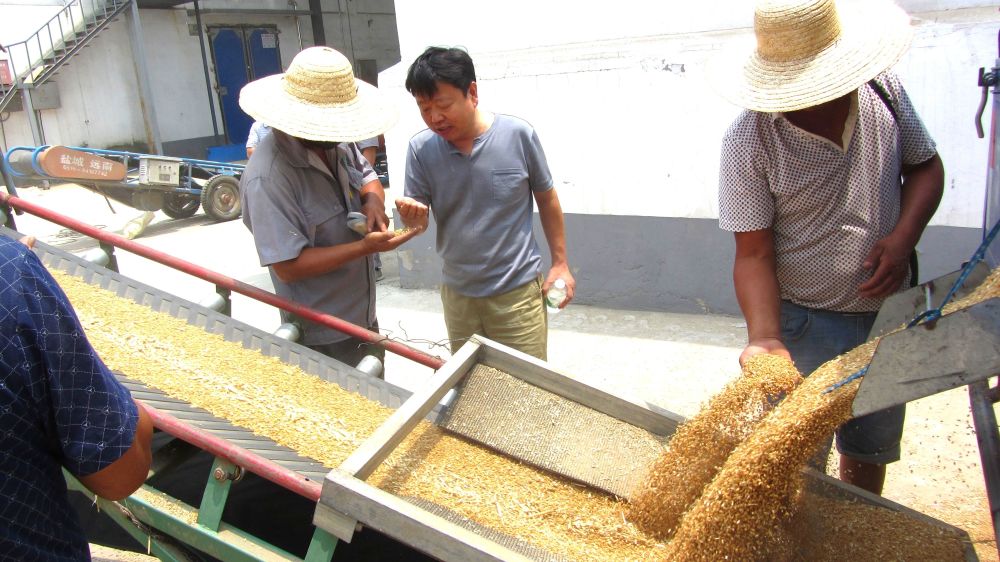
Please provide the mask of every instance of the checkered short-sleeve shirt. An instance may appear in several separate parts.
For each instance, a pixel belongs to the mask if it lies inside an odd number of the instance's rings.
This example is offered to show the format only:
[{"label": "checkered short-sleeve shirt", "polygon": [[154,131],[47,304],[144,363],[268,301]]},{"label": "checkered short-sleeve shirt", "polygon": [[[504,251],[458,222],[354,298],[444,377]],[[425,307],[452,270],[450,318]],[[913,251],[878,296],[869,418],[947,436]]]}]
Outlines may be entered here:
[{"label": "checkered short-sleeve shirt", "polygon": [[773,228],[777,261],[777,274],[782,298],[807,307],[847,312],[877,311],[882,300],[858,297],[858,288],[871,273],[861,268],[864,258],[876,242],[890,233],[898,221],[900,210],[900,172],[903,166],[923,163],[936,154],[935,146],[898,79],[888,71],[876,79],[886,90],[898,116],[898,123],[879,96],[866,83],[854,94],[845,134],[845,150],[826,139],[799,129],[782,115],[745,111],[733,122],[723,141],[720,181],[720,228],[738,233]]},{"label": "checkered short-sleeve shirt", "polygon": [[0,560],[32,561],[85,560],[89,558],[88,545],[68,501],[62,467],[79,476],[90,475],[112,464],[131,447],[139,415],[128,391],[117,382],[92,349],[66,297],[36,256],[18,242],[0,235]]}]

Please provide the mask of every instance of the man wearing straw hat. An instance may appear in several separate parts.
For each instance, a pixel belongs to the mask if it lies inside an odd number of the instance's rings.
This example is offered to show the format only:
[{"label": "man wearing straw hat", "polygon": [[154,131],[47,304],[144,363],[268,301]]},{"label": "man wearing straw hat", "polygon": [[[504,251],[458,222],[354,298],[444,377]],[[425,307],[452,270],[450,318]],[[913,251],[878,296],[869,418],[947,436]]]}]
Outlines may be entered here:
[{"label": "man wearing straw hat", "polygon": [[[387,230],[388,220],[384,211],[384,192],[376,173],[360,153],[355,142],[379,135],[391,127],[397,119],[397,111],[374,87],[355,78],[348,59],[329,47],[310,47],[296,55],[285,73],[269,76],[247,84],[240,92],[240,105],[246,113],[270,126],[273,132],[259,143],[240,181],[244,221],[253,234],[261,264],[268,267],[277,294],[312,308],[377,332],[374,257],[380,251],[391,251],[415,235],[416,231],[397,236]],[[300,319],[303,344],[353,366],[367,354],[384,358],[384,350],[322,325]],[[350,212],[364,213],[367,234],[358,233],[348,221]],[[283,311],[283,321],[292,321],[291,315]]]},{"label": "man wearing straw hat", "polygon": [[[887,70],[901,58],[913,37],[907,14],[886,0],[858,3],[853,11],[830,0],[759,1],[755,15],[756,49],[747,56],[731,56],[711,73],[722,96],[746,109],[733,123],[723,139],[720,179],[720,227],[735,233],[734,281],[736,294],[747,322],[748,342],[740,361],[762,352],[791,357],[806,376],[824,362],[864,342],[883,300],[903,287],[916,275],[907,263],[943,192],[943,167],[934,144],[898,79]],[[848,421],[836,431],[842,480],[881,494],[887,463],[897,461],[905,408],[898,407]]]},{"label": "man wearing straw hat", "polygon": [[[547,358],[547,315],[543,297],[558,279],[565,283],[566,295],[558,305],[564,308],[573,297],[575,282],[568,265],[562,211],[542,147],[532,126],[513,116],[489,113],[479,108],[475,70],[471,57],[462,49],[430,47],[410,65],[405,86],[415,98],[427,127],[411,139],[406,165],[405,196],[395,202],[405,224],[423,229],[428,224],[428,211],[433,211],[438,230],[436,247],[444,262],[441,294],[446,324],[454,352],[472,334],[480,334],[538,358]],[[539,216],[550,250],[552,264],[547,277],[541,277],[541,256],[532,231],[532,204],[538,205]]]}]

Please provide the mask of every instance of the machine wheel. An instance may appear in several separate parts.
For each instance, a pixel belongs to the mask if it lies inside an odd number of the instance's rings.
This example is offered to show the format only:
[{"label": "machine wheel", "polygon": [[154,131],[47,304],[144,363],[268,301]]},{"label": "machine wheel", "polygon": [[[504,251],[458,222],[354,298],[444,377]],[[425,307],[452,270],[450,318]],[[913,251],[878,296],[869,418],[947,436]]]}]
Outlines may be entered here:
[{"label": "machine wheel", "polygon": [[201,195],[201,204],[206,214],[218,222],[233,220],[241,215],[241,205],[239,189],[239,182],[235,177],[221,174],[213,176],[202,188]]},{"label": "machine wheel", "polygon": [[200,206],[200,200],[195,196],[183,194],[171,193],[165,196],[162,210],[169,218],[179,219],[191,217],[196,213]]}]

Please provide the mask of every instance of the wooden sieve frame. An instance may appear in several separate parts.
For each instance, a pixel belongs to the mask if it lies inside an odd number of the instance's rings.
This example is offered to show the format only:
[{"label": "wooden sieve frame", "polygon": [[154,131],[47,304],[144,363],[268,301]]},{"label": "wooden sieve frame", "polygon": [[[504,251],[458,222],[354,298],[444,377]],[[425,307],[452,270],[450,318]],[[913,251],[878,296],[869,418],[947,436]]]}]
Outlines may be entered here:
[{"label": "wooden sieve frame", "polygon": [[672,435],[684,418],[654,405],[623,397],[589,386],[553,370],[543,361],[481,336],[474,336],[398,409],[344,462],[326,476],[314,519],[315,525],[349,543],[361,523],[403,541],[433,556],[446,560],[530,560],[526,556],[369,484],[365,481],[434,407],[478,364],[497,369],[543,389],[658,435]]}]

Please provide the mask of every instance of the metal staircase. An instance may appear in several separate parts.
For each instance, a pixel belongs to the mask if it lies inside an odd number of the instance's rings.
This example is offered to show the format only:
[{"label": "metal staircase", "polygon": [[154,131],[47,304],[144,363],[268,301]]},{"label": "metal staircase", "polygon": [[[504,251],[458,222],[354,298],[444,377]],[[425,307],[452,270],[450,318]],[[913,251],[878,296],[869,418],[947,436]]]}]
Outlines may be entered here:
[{"label": "metal staircase", "polygon": [[21,42],[5,45],[13,84],[0,84],[0,112],[4,111],[22,90],[36,88],[48,81],[74,56],[85,47],[119,15],[130,6],[132,0],[73,0],[29,38]]}]

